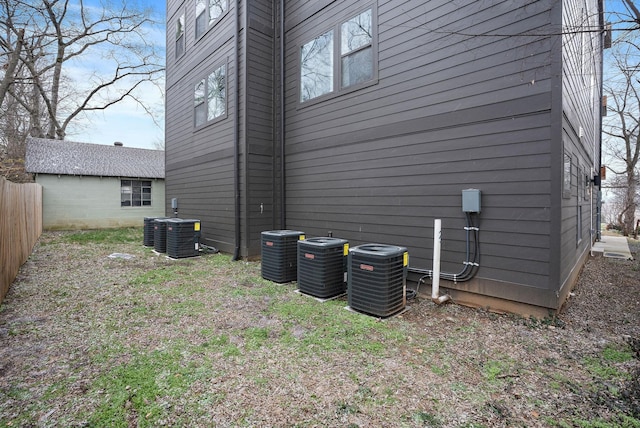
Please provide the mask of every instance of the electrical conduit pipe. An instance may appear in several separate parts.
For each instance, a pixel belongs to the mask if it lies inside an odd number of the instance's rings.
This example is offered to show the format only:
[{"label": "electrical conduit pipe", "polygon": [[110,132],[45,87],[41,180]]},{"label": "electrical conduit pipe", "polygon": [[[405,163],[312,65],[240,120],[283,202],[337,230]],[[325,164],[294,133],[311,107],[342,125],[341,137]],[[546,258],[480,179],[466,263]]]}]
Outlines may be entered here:
[{"label": "electrical conduit pipe", "polygon": [[433,266],[432,293],[431,300],[437,304],[441,304],[451,299],[449,295],[439,295],[440,267],[441,239],[441,219],[434,219],[434,225]]}]

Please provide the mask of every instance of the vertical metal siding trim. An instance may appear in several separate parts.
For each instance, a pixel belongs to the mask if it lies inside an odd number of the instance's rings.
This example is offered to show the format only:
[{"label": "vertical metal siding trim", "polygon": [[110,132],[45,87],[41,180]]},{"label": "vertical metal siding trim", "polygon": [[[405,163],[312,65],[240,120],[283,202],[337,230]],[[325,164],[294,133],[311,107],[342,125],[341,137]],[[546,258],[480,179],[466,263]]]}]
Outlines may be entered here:
[{"label": "vertical metal siding trim", "polygon": [[284,61],[285,48],[284,35],[285,37],[284,24],[284,19],[285,15],[284,10],[285,0],[280,0],[280,8],[279,12],[280,16],[280,87],[280,98],[279,102],[280,114],[280,180],[280,226],[282,229],[286,229],[286,198],[285,191],[286,191],[285,176],[285,103],[284,99],[285,93],[284,85],[285,81],[285,59]]},{"label": "vertical metal siding trim", "polygon": [[[604,0],[599,0],[598,5],[600,33],[600,42],[599,51],[600,55],[599,60],[599,70],[600,74],[599,79],[599,104],[600,110],[598,115],[599,123],[599,132],[596,137],[598,142],[598,157],[597,174],[600,175],[602,164],[602,113],[601,113],[603,93],[604,51],[604,31],[605,27],[604,16]],[[596,223],[595,227],[596,231],[596,240],[601,241],[601,226],[600,228],[602,204],[601,191],[601,181],[598,185],[597,208]],[[591,175],[595,174],[592,170]]]},{"label": "vertical metal siding trim", "polygon": [[[551,93],[550,153],[551,209],[549,222],[550,244],[550,249],[548,284],[549,291],[559,293],[562,280],[561,275],[562,253],[562,210],[563,206],[562,191],[563,146],[562,142],[563,134],[563,59],[562,54],[564,38],[560,30],[558,35],[554,35],[550,50],[552,84],[550,89]],[[552,1],[550,3],[551,29],[562,29],[563,2]]]},{"label": "vertical metal siding trim", "polygon": [[240,211],[239,176],[240,172],[239,163],[239,116],[240,112],[239,101],[239,23],[239,3],[243,0],[237,0],[234,5],[235,21],[234,26],[235,72],[234,111],[234,193],[235,229],[234,234],[235,246],[234,250],[233,261],[239,260],[240,253]]}]

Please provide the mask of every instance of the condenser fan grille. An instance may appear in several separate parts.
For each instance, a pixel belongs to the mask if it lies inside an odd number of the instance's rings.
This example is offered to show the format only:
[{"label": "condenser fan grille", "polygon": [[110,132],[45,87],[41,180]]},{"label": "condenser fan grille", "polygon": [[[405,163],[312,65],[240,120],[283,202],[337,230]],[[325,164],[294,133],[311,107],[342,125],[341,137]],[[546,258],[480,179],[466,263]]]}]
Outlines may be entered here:
[{"label": "condenser fan grille", "polygon": [[273,231],[266,231],[261,233],[261,256],[262,262],[261,266],[262,278],[279,283],[283,283],[295,281],[297,277],[297,242],[304,239],[304,233],[299,231],[287,230],[277,230]]},{"label": "condenser fan grille", "polygon": [[161,253],[166,253],[166,245],[167,241],[166,237],[167,223],[167,219],[156,219],[154,222],[154,248],[156,252]]},{"label": "condenser fan grille", "polygon": [[298,287],[301,292],[320,298],[327,298],[342,294],[346,291],[345,277],[348,245],[348,241],[342,239],[327,237],[329,238],[311,238],[298,242]]},{"label": "condenser fan grille", "polygon": [[200,220],[194,219],[171,219],[167,221],[167,256],[174,258],[182,258],[191,257],[199,255],[200,225]]},{"label": "condenser fan grille", "polygon": [[354,248],[349,251],[348,300],[350,307],[354,310],[381,317],[387,317],[402,311],[406,304],[406,282],[408,259],[408,254],[405,248],[401,247],[376,244],[366,244]]},{"label": "condenser fan grille", "polygon": [[167,217],[144,217],[143,236],[143,246],[154,247],[154,232],[155,220],[160,219],[164,219]]}]

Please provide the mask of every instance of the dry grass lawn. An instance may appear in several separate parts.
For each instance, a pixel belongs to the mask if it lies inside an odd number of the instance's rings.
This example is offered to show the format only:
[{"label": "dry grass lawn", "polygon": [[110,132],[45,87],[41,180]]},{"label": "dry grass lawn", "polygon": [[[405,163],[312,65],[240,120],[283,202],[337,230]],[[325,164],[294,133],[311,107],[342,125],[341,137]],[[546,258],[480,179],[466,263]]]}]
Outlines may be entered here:
[{"label": "dry grass lawn", "polygon": [[[345,298],[323,303],[295,292],[295,284],[278,285],[262,279],[258,262],[231,262],[229,256],[217,254],[172,261],[143,246],[141,229],[91,232],[45,232],[0,307],[0,426],[113,427],[141,426],[228,427],[298,426],[303,427],[607,427],[640,427],[640,262],[597,258],[589,261],[567,306],[558,317],[532,320],[449,304],[438,306],[420,295],[402,316],[381,320],[346,310]],[[128,253],[134,258],[109,258],[112,253]],[[637,259],[640,245],[631,243]]]}]

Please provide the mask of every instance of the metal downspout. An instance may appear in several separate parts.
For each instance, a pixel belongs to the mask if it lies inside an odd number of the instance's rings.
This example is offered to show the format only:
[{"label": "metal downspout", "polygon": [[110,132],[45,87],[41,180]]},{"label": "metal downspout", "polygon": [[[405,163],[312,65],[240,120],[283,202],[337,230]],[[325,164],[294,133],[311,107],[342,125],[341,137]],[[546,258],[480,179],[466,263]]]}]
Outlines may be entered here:
[{"label": "metal downspout", "polygon": [[286,198],[285,193],[286,189],[285,182],[285,99],[284,101],[285,91],[284,87],[285,79],[285,59],[284,61],[285,50],[284,35],[285,37],[284,22],[284,0],[280,0],[279,21],[280,19],[280,71],[279,75],[280,79],[280,106],[280,121],[279,125],[280,129],[280,188],[280,228],[286,229]]},{"label": "metal downspout", "polygon": [[239,98],[239,83],[240,79],[239,64],[239,7],[241,0],[239,0],[234,4],[235,14],[234,34],[235,62],[235,79],[236,83],[234,93],[235,114],[234,117],[234,201],[235,231],[235,246],[232,260],[237,261],[240,257],[240,242],[241,238],[240,227],[240,193],[239,189],[240,173],[239,163],[240,159],[239,150],[239,117],[240,113]]}]

